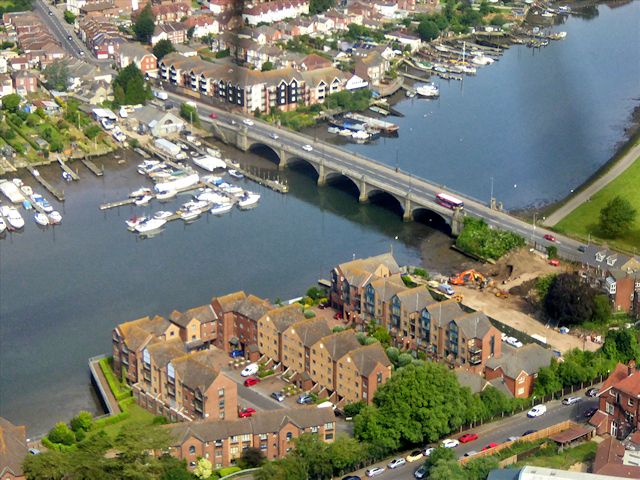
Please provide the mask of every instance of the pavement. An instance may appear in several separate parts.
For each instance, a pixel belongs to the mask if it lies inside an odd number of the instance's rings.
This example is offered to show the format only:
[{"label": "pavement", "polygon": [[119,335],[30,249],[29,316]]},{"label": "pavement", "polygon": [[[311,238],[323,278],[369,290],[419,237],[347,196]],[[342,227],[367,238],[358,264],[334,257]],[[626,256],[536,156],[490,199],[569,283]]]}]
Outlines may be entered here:
[{"label": "pavement", "polygon": [[581,205],[589,201],[591,197],[620,175],[640,157],[640,143],[638,143],[614,164],[612,168],[584,189],[573,196],[565,203],[544,220],[544,225],[551,226],[555,225]]}]

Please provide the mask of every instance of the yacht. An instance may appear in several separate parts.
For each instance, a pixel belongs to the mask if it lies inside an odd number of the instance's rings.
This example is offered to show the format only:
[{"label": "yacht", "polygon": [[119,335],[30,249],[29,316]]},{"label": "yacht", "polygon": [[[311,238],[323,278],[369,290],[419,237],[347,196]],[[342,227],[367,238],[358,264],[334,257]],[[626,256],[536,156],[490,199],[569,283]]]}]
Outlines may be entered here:
[{"label": "yacht", "polygon": [[161,201],[170,199],[176,196],[177,194],[176,190],[168,190],[161,193],[156,194],[156,198]]},{"label": "yacht", "polygon": [[49,220],[46,214],[39,212],[37,212],[34,216],[35,222],[42,226],[45,226],[49,225]]},{"label": "yacht", "polygon": [[51,213],[53,210],[53,208],[50,204],[42,195],[35,193],[34,192],[31,196],[31,200],[36,204],[37,204],[47,213]]},{"label": "yacht", "polygon": [[15,207],[5,206],[0,206],[0,213],[5,217],[9,227],[16,230],[23,228],[25,224],[24,220],[18,211]]},{"label": "yacht", "polygon": [[417,94],[423,97],[430,98],[434,98],[439,96],[439,87],[433,83],[423,85],[419,86],[416,89]]},{"label": "yacht", "polygon": [[19,188],[14,183],[4,179],[0,179],[0,191],[13,203],[20,203],[25,199]]},{"label": "yacht", "polygon": [[179,214],[182,219],[186,221],[192,220],[196,218],[201,214],[201,210],[197,209],[193,210],[191,210],[179,211]]},{"label": "yacht", "polygon": [[29,197],[33,194],[33,188],[27,185],[24,185],[20,187],[21,192],[26,196]]},{"label": "yacht", "polygon": [[260,195],[255,193],[250,192],[246,192],[244,196],[240,198],[238,204],[241,209],[246,209],[255,206],[258,202],[260,198]]},{"label": "yacht", "polygon": [[192,158],[193,163],[201,168],[210,172],[212,172],[217,169],[226,169],[226,164],[220,157],[216,158],[212,156],[206,155],[207,156],[193,157]]},{"label": "yacht", "polygon": [[210,208],[210,213],[215,215],[219,215],[227,213],[233,208],[233,204],[229,202],[225,203],[214,203],[211,209]]},{"label": "yacht", "polygon": [[485,55],[481,53],[480,54],[473,57],[471,61],[475,64],[483,66],[484,65],[489,65],[493,63],[494,63],[494,59]]},{"label": "yacht", "polygon": [[209,203],[209,202],[201,200],[197,200],[199,201],[190,201],[184,204],[183,204],[181,209],[183,212],[186,211],[193,211],[197,210],[199,212],[208,207]]},{"label": "yacht", "polygon": [[139,233],[144,233],[156,230],[163,226],[167,223],[167,219],[155,218],[151,218],[139,224],[134,227],[135,231]]},{"label": "yacht", "polygon": [[235,178],[240,179],[244,178],[244,174],[235,169],[232,169],[228,170],[229,175]]},{"label": "yacht", "polygon": [[134,228],[141,223],[147,220],[147,216],[143,216],[137,217],[139,216],[134,216],[125,222],[128,227],[130,228]]},{"label": "yacht", "polygon": [[353,132],[352,133],[352,138],[358,141],[365,141],[369,139],[370,137],[369,133],[365,131],[361,130]]},{"label": "yacht", "polygon": [[173,212],[169,211],[159,211],[154,214],[153,218],[156,219],[166,220],[169,217],[173,215]]},{"label": "yacht", "polygon": [[137,190],[134,191],[129,194],[129,197],[134,198],[144,196],[149,194],[153,191],[149,188],[145,187],[142,187]]},{"label": "yacht", "polygon": [[55,211],[51,212],[48,216],[50,224],[60,224],[62,220],[62,216],[59,212],[54,210]]},{"label": "yacht", "polygon": [[150,195],[144,195],[141,197],[137,198],[134,202],[135,205],[139,206],[143,206],[149,204],[149,202],[154,198]]},{"label": "yacht", "polygon": [[170,180],[156,184],[155,187],[156,192],[161,193],[171,190],[182,190],[191,187],[195,186],[200,180],[198,173],[191,173],[193,174],[186,175],[179,178]]}]

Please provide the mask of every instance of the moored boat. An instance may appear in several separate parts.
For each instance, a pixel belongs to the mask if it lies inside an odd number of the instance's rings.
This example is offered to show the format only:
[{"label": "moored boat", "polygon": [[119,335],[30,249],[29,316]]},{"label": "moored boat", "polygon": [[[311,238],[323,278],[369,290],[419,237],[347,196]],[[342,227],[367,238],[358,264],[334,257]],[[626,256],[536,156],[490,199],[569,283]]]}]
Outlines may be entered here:
[{"label": "moored boat", "polygon": [[12,182],[4,179],[0,179],[0,191],[13,203],[19,204],[24,200],[24,196],[18,187]]},{"label": "moored boat", "polygon": [[229,202],[229,203],[222,204],[214,203],[211,209],[210,208],[210,213],[216,215],[220,215],[228,212],[233,208],[233,204]]},{"label": "moored boat", "polygon": [[31,196],[31,200],[36,204],[40,206],[46,213],[51,213],[53,210],[53,208],[49,202],[41,195],[37,193],[33,193]]},{"label": "moored boat", "polygon": [[2,217],[0,217],[0,234],[3,234],[7,228],[7,224],[6,223]]},{"label": "moored boat", "polygon": [[197,173],[191,173],[193,174],[186,175],[179,178],[156,184],[155,187],[156,192],[160,193],[165,192],[171,190],[181,190],[186,189],[195,185],[199,182],[200,178]]},{"label": "moored boat", "polygon": [[156,194],[156,198],[161,201],[170,199],[176,196],[177,194],[176,190],[169,190]]},{"label": "moored boat", "polygon": [[136,232],[140,233],[144,233],[156,230],[163,226],[167,223],[166,219],[155,218],[151,218],[139,224],[134,227]]},{"label": "moored boat", "polygon": [[134,228],[141,223],[147,220],[147,216],[134,216],[125,222],[128,227],[130,228]]},{"label": "moored boat", "polygon": [[229,175],[235,178],[240,179],[244,178],[244,174],[235,169],[232,169],[228,170]]},{"label": "moored boat", "polygon": [[260,195],[252,192],[246,192],[246,194],[238,200],[238,205],[241,209],[245,209],[250,208],[256,205],[260,199]]},{"label": "moored boat", "polygon": [[153,218],[156,219],[166,219],[174,214],[170,211],[158,211],[154,214]]},{"label": "moored boat", "polygon": [[203,156],[192,157],[193,163],[201,168],[210,172],[212,172],[217,169],[226,169],[226,163],[221,158],[208,155]]},{"label": "moored boat", "polygon": [[59,212],[54,210],[48,215],[49,221],[52,224],[60,224],[62,220],[62,216]]},{"label": "moored boat", "polygon": [[23,208],[25,208],[25,210],[31,210],[33,207],[30,201],[25,199],[22,203]]},{"label": "moored boat", "polygon": [[145,187],[142,187],[137,190],[134,191],[129,194],[129,197],[134,198],[139,197],[150,194],[153,191],[149,188]]},{"label": "moored boat", "polygon": [[430,84],[421,85],[416,88],[416,93],[420,96],[428,98],[434,98],[439,96],[439,87],[433,83],[428,83]]},{"label": "moored boat", "polygon": [[135,205],[140,206],[147,205],[151,201],[153,197],[150,195],[143,195],[134,201]]},{"label": "moored boat", "polygon": [[39,212],[37,212],[34,216],[35,222],[42,226],[48,226],[49,224],[49,220],[46,214]]},{"label": "moored boat", "polygon": [[24,185],[20,187],[21,192],[26,196],[29,197],[33,194],[33,190],[30,186],[26,185]]},{"label": "moored boat", "polygon": [[25,223],[23,218],[15,207],[7,206],[0,206],[0,212],[5,218],[9,227],[15,230],[23,228]]}]

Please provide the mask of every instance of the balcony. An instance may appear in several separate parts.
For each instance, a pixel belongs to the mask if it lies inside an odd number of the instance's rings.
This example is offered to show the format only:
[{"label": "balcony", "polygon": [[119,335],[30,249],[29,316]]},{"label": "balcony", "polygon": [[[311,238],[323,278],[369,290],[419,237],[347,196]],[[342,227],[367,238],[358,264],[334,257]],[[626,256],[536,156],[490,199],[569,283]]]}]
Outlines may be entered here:
[{"label": "balcony", "polygon": [[470,346],[469,345],[468,350],[471,355],[478,355],[482,353],[482,348],[480,347],[474,346]]},{"label": "balcony", "polygon": [[481,355],[472,355],[469,359],[469,364],[472,365],[478,365],[482,363],[482,359]]}]

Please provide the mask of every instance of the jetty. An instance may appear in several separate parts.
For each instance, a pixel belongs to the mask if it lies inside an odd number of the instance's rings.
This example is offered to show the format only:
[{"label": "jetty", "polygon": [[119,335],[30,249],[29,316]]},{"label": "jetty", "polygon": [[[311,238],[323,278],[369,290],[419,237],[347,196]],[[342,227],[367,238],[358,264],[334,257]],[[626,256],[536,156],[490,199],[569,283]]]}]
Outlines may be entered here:
[{"label": "jetty", "polygon": [[86,157],[81,159],[81,161],[94,175],[99,176],[103,176],[104,171],[104,167],[100,168],[97,167],[94,162],[89,159]]},{"label": "jetty", "polygon": [[105,210],[133,204],[134,203],[136,199],[134,198],[128,198],[128,199],[101,204],[99,207],[100,210]]},{"label": "jetty", "polygon": [[397,135],[399,128],[399,126],[391,122],[386,121],[367,116],[357,113],[346,113],[343,117],[363,122],[373,128],[382,132],[386,134]]},{"label": "jetty", "polygon": [[284,183],[278,180],[275,180],[264,178],[256,174],[241,168],[236,165],[234,166],[229,160],[225,160],[228,167],[233,167],[237,171],[242,174],[247,178],[261,185],[269,188],[279,193],[285,194],[289,192],[289,188],[287,183]]},{"label": "jetty", "polygon": [[35,179],[59,201],[64,201],[64,192],[56,188],[47,181],[40,175],[39,171],[31,166],[26,167]]},{"label": "jetty", "polygon": [[57,160],[62,170],[68,174],[74,181],[78,181],[80,178],[76,171],[75,173],[59,156]]}]

